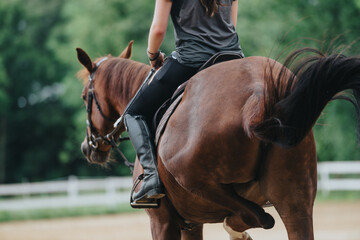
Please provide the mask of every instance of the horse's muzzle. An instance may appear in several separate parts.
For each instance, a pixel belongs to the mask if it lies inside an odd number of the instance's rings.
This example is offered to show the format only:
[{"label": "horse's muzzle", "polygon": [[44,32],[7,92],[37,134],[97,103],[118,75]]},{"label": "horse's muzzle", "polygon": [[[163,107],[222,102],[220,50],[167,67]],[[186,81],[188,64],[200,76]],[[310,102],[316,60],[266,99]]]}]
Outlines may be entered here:
[{"label": "horse's muzzle", "polygon": [[81,150],[85,157],[87,157],[89,160],[90,154],[91,152],[86,140],[86,139],[82,142],[81,146]]},{"label": "horse's muzzle", "polygon": [[109,157],[109,151],[101,151],[95,150],[97,151],[92,151],[85,138],[81,145],[81,150],[84,155],[90,163],[103,165],[104,164],[108,161]]}]

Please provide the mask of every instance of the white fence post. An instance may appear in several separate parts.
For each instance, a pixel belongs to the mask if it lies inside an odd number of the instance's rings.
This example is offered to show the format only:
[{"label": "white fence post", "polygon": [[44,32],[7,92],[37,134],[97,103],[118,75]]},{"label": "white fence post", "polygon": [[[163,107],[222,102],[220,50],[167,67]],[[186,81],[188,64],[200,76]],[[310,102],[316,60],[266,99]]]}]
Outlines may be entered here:
[{"label": "white fence post", "polygon": [[112,177],[110,177],[106,179],[106,195],[109,208],[110,206],[113,209],[117,208],[116,207],[116,190],[114,180]]},{"label": "white fence post", "polygon": [[329,187],[328,189],[329,183],[329,171],[326,164],[318,164],[318,171],[320,178],[318,182],[318,189],[322,189],[321,190],[325,196],[328,196],[329,192]]},{"label": "white fence post", "polygon": [[69,199],[73,201],[74,200],[78,198],[79,191],[78,188],[78,180],[76,176],[69,176],[68,181],[68,188],[67,190]]},{"label": "white fence post", "polygon": [[22,196],[23,198],[27,198],[30,197],[30,194],[28,190],[30,185],[31,184],[27,181],[23,181],[21,184],[21,188]]}]

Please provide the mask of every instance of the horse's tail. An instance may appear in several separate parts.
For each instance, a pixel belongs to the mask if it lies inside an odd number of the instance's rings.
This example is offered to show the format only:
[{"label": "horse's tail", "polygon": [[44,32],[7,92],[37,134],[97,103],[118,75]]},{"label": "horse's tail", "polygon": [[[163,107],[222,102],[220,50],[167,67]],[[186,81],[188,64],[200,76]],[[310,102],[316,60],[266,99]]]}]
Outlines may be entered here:
[{"label": "horse's tail", "polygon": [[[327,103],[333,99],[346,99],[353,103],[356,108],[358,116],[358,139],[360,140],[359,130],[360,126],[359,114],[360,94],[360,58],[354,57],[347,57],[343,55],[334,55],[326,56],[319,52],[313,49],[302,49],[295,52],[288,57],[276,80],[270,73],[265,81],[264,96],[264,116],[263,121],[252,126],[252,133],[263,141],[271,142],[286,147],[294,146],[302,140],[312,128]],[[301,54],[311,52],[317,56],[310,57],[303,60],[294,68],[293,74],[289,74],[286,63],[290,63]],[[347,89],[353,89],[349,96],[339,95],[340,92]]]}]

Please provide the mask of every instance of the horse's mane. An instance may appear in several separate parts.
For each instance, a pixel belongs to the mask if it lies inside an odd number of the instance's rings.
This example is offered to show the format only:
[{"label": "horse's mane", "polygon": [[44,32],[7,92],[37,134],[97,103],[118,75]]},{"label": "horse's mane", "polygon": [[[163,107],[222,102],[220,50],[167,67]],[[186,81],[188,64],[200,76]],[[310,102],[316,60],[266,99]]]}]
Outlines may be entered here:
[{"label": "horse's mane", "polygon": [[80,70],[76,73],[76,77],[80,80],[81,80],[84,86],[86,85],[88,81],[89,72],[84,66],[84,68]]},{"label": "horse's mane", "polygon": [[[120,95],[122,97],[129,99],[134,95],[137,89],[144,80],[145,77],[149,71],[150,66],[128,59],[108,55],[107,57],[108,59],[102,63],[96,73],[96,79],[101,79],[101,81],[105,81],[106,94],[114,96]],[[88,83],[88,79],[89,73],[87,69],[83,68],[82,70],[78,71],[77,76],[82,81],[84,86]],[[102,57],[95,60],[95,64],[102,59]]]}]

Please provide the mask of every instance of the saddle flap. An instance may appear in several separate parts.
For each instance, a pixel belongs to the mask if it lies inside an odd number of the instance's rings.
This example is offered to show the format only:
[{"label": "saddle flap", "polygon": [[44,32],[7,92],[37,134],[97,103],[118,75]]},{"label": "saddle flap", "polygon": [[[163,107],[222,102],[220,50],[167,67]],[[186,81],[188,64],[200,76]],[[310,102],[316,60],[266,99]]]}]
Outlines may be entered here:
[{"label": "saddle flap", "polygon": [[[172,103],[170,98],[165,104],[164,102],[164,109],[161,108],[158,110],[162,109],[164,112],[164,114],[161,114],[161,119],[157,125],[155,137],[155,145],[157,146],[160,138],[164,131],[168,121],[170,117],[173,113],[181,101],[183,96],[183,91]],[[171,102],[170,106],[168,106],[169,102]]]}]

